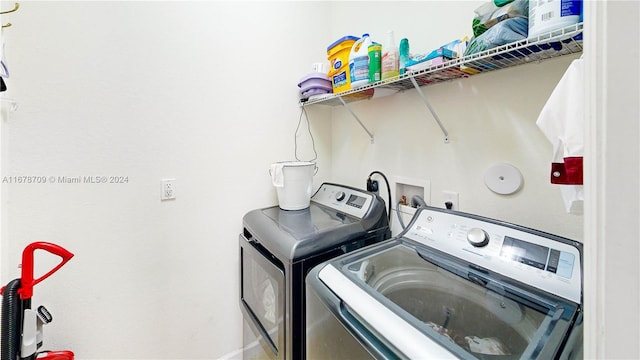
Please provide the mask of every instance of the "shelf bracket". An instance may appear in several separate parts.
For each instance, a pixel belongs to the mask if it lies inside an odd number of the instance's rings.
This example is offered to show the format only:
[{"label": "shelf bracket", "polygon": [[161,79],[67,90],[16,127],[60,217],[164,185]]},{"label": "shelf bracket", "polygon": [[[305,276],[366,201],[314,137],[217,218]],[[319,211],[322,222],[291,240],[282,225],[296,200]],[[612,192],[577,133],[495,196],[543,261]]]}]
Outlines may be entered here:
[{"label": "shelf bracket", "polygon": [[449,143],[449,138],[447,130],[446,130],[435,111],[434,110],[424,94],[421,89],[414,77],[411,77],[410,79],[414,87],[425,104],[431,113],[444,135],[444,141],[445,143]]},{"label": "shelf bracket", "polygon": [[374,136],[364,125],[358,117],[351,109],[340,95],[339,99],[343,105],[351,114],[355,119],[368,135],[369,135],[371,144],[375,143],[374,142]]}]

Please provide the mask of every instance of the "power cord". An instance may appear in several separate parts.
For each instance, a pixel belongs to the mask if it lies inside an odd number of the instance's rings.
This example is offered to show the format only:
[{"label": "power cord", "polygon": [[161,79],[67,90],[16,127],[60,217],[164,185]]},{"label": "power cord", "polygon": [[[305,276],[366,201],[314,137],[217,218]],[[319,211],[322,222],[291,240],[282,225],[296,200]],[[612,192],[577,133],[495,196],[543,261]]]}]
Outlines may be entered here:
[{"label": "power cord", "polygon": [[391,191],[389,183],[386,176],[382,172],[378,171],[374,171],[369,174],[367,181],[367,191],[375,192],[379,192],[379,185],[377,181],[372,179],[372,176],[377,174],[381,176],[384,180],[388,191],[388,216],[389,226],[391,223]]},{"label": "power cord", "polygon": [[310,124],[308,116],[306,110],[304,106],[302,106],[298,124],[294,136],[294,153],[296,160],[301,161],[298,157],[298,145],[297,138],[301,123],[302,123],[302,119],[303,113],[307,123],[307,129],[312,143],[312,147],[314,154],[314,158],[310,162],[315,162],[318,156],[316,151],[314,138],[310,128]]}]

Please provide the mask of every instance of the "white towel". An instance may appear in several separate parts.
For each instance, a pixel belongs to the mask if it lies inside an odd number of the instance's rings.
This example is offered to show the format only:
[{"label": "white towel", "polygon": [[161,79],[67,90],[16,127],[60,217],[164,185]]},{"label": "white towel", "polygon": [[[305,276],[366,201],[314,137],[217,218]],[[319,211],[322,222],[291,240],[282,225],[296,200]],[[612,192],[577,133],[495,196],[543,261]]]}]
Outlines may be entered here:
[{"label": "white towel", "polygon": [[574,214],[582,214],[584,197],[583,190],[583,172],[582,168],[584,151],[584,129],[585,119],[583,59],[577,59],[572,62],[547,101],[540,114],[536,123],[554,147],[553,151],[554,155],[551,166],[551,182],[555,184],[561,184],[560,188],[567,212]]}]

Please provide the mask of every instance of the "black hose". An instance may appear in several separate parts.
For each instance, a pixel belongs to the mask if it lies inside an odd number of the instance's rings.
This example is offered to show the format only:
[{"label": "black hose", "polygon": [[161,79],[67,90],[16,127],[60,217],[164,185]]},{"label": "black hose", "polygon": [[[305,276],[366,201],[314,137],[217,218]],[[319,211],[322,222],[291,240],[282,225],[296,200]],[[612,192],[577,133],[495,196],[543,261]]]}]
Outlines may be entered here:
[{"label": "black hose", "polygon": [[370,179],[374,174],[378,174],[382,176],[385,182],[388,192],[388,216],[389,226],[391,226],[391,191],[389,183],[386,177],[382,172],[378,171],[374,171],[370,173],[369,178]]},{"label": "black hose", "polygon": [[428,206],[424,200],[421,196],[417,195],[413,195],[411,199],[411,206],[415,208]]},{"label": "black hose", "polygon": [[15,279],[8,283],[3,292],[2,307],[2,315],[0,331],[1,335],[0,344],[1,349],[0,360],[16,360],[20,350],[23,304],[18,293],[20,286],[20,279]]}]

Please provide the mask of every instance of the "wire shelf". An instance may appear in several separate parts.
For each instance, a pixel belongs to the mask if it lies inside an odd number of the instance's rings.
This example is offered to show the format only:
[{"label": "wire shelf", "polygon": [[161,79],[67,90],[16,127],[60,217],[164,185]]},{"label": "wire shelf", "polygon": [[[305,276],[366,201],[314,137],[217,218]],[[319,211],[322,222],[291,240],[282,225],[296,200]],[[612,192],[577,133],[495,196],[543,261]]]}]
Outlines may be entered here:
[{"label": "wire shelf", "polygon": [[426,86],[461,78],[465,78],[487,72],[540,61],[565,55],[574,54],[582,52],[583,39],[582,41],[583,23],[573,25],[474,54],[451,60],[414,73],[403,75],[337,94],[331,94],[304,102],[303,105],[319,104],[333,106],[342,105],[346,102],[352,102],[372,98],[376,88],[403,90],[414,88],[413,79],[420,86]]}]

